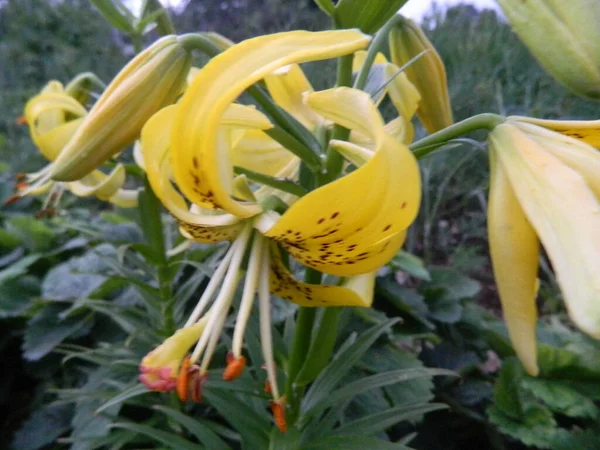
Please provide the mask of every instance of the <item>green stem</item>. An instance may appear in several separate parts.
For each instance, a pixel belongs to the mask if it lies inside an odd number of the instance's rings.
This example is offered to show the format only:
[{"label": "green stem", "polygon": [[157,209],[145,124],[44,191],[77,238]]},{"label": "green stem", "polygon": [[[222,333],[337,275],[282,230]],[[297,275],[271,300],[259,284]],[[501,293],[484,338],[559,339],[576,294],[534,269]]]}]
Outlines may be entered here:
[{"label": "green stem", "polygon": [[[326,164],[326,172],[325,181],[329,182],[338,178],[343,168],[343,158],[336,150],[329,146],[327,151]],[[352,74],[353,54],[338,57],[337,78],[337,87],[346,87],[351,86],[352,80]],[[333,128],[331,139],[347,141],[351,131],[337,124]]]},{"label": "green stem", "polygon": [[257,182],[300,197],[306,194],[307,190],[290,180],[283,178],[277,178],[238,166],[234,166],[234,173],[239,174],[246,175],[249,179]]},{"label": "green stem", "polygon": [[282,128],[278,127],[275,127],[264,131],[268,136],[279,143],[289,151],[297,156],[315,173],[319,172],[321,167],[321,160],[320,156],[308,147],[298,140],[292,135]]},{"label": "green stem", "polygon": [[401,21],[401,17],[396,15],[389,20],[376,34],[370,45],[364,62],[356,79],[353,87],[357,89],[363,90],[367,81],[369,73],[377,55],[384,45],[387,40],[389,32],[395,25]]},{"label": "green stem", "polygon": [[157,30],[160,35],[163,36],[174,34],[176,34],[176,31],[168,10],[163,7],[158,0],[148,0],[146,7],[146,11],[150,8],[154,8],[161,11],[155,21],[157,25]]},{"label": "green stem", "polygon": [[481,129],[493,130],[496,126],[504,122],[505,118],[499,115],[489,113],[485,113],[471,117],[425,137],[422,139],[413,143],[409,147],[413,152],[416,158],[420,159],[424,157],[446,143],[450,140],[467,134],[474,131]]},{"label": "green stem", "polygon": [[[316,314],[316,308],[306,307],[301,307],[298,312],[296,326],[294,333],[294,338],[287,369],[287,378],[285,388],[285,395],[289,405],[288,418],[290,423],[294,423],[297,419],[300,404],[302,388],[296,388],[294,385],[295,380],[302,366],[311,344],[312,331]],[[321,273],[311,268],[307,268],[305,274],[305,282],[312,284],[319,284],[321,281]]]}]

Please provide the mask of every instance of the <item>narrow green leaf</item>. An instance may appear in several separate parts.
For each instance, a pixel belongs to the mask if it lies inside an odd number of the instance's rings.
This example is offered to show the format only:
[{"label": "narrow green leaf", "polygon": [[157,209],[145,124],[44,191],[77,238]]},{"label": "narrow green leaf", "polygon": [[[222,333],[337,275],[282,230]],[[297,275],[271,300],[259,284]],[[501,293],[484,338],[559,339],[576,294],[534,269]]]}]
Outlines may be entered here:
[{"label": "narrow green leaf", "polygon": [[271,424],[261,419],[261,416],[257,414],[255,410],[251,408],[245,403],[235,396],[229,395],[220,391],[205,389],[204,396],[212,406],[214,406],[223,418],[229,422],[232,427],[238,431],[245,440],[254,448],[259,449],[268,448],[269,435]]},{"label": "narrow green leaf", "polygon": [[4,283],[5,281],[13,279],[18,277],[26,273],[28,268],[43,256],[39,254],[31,254],[21,259],[0,272],[0,284]]},{"label": "narrow green leaf", "polygon": [[110,428],[114,428],[125,429],[133,431],[151,438],[171,448],[179,450],[200,450],[197,444],[187,441],[176,434],[156,429],[151,426],[125,422],[111,424]]},{"label": "narrow green leaf", "polygon": [[434,404],[414,405],[405,405],[388,409],[379,413],[374,414],[346,423],[334,431],[337,434],[345,434],[352,433],[362,435],[372,435],[384,431],[388,428],[396,424],[406,420],[416,419],[429,412],[449,407],[444,404]]},{"label": "narrow green leaf", "polygon": [[162,205],[152,190],[146,177],[144,183],[144,188],[139,194],[139,202],[140,224],[147,243],[152,249],[152,260],[160,262],[162,264],[166,264],[164,239],[161,214],[162,210]]},{"label": "narrow green leaf", "polygon": [[378,450],[410,450],[409,448],[403,445],[384,441],[378,439],[357,435],[348,435],[344,436],[330,436],[310,442],[302,446],[299,450]]},{"label": "narrow green leaf", "polygon": [[314,380],[327,364],[332,355],[337,334],[340,316],[342,308],[326,308],[323,314],[322,319],[315,338],[313,339],[304,363],[295,381],[299,385],[304,385]]},{"label": "narrow green leaf", "polygon": [[373,34],[379,30],[387,21],[391,19],[406,2],[408,0],[340,0],[335,7],[335,18],[339,27],[346,28],[359,28],[364,32],[368,34]]},{"label": "narrow green leaf", "polygon": [[153,405],[154,409],[162,412],[177,422],[184,427],[197,438],[199,442],[209,449],[214,450],[229,450],[232,448],[224,442],[220,437],[204,424],[193,418],[181,412],[163,405]]},{"label": "narrow green leaf", "polygon": [[318,7],[324,12],[330,16],[333,16],[335,11],[335,7],[332,1],[333,0],[314,0]]},{"label": "narrow green leaf", "polygon": [[91,0],[98,10],[108,22],[118,29],[129,34],[136,32],[132,24],[134,20],[133,14],[122,4],[120,0]]},{"label": "narrow green leaf", "polygon": [[431,276],[427,269],[426,269],[422,260],[416,256],[404,251],[400,251],[390,262],[391,267],[395,270],[401,270],[416,278],[427,281],[431,281]]},{"label": "narrow green leaf", "polygon": [[122,403],[131,398],[150,392],[147,387],[142,384],[137,384],[113,397],[97,409],[94,413],[98,414],[104,411],[114,405]]},{"label": "narrow green leaf", "polygon": [[405,369],[395,370],[366,377],[350,383],[337,390],[332,392],[325,398],[311,409],[304,411],[306,415],[314,414],[328,407],[350,399],[360,394],[368,391],[374,389],[387,386],[404,381],[426,377],[439,375],[456,376],[458,375],[450,370],[442,369],[416,368],[414,369]]},{"label": "narrow green leaf", "polygon": [[328,397],[339,381],[343,378],[368,350],[382,333],[390,329],[400,319],[392,319],[381,324],[375,325],[362,334],[353,344],[339,351],[334,359],[321,373],[309,389],[302,403],[301,408],[302,413],[304,414],[314,408]]}]

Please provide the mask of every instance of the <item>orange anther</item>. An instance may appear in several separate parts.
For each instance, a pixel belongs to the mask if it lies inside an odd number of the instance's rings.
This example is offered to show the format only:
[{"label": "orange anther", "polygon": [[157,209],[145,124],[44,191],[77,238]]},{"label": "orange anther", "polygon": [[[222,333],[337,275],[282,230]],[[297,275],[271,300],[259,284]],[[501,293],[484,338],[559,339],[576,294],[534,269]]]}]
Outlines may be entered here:
[{"label": "orange anther", "polygon": [[29,186],[27,182],[17,182],[15,188],[19,191],[26,189]]},{"label": "orange anther", "polygon": [[23,173],[17,173],[15,176],[16,179],[19,180],[25,179],[27,176],[27,174]]},{"label": "orange anther", "polygon": [[27,124],[27,120],[26,120],[25,116],[20,116],[16,118],[15,123],[18,125],[23,125]]},{"label": "orange anther", "polygon": [[243,355],[238,358],[235,358],[232,352],[227,353],[227,366],[223,373],[223,379],[226,381],[231,381],[236,379],[242,374],[246,364],[246,359]]},{"label": "orange anther", "polygon": [[4,201],[4,205],[8,205],[17,201],[21,198],[19,195],[12,195]]},{"label": "orange anther", "polygon": [[264,392],[268,394],[271,394],[272,392],[271,384],[269,380],[267,379],[264,384]]},{"label": "orange anther", "polygon": [[208,378],[208,374],[206,372],[200,373],[199,369],[196,365],[192,370],[193,370],[190,388],[192,395],[192,400],[197,403],[201,401],[203,393],[203,388]]},{"label": "orange anther", "polygon": [[280,432],[285,433],[287,430],[287,424],[285,416],[285,397],[281,397],[279,401],[270,401],[270,405],[274,418],[275,423]]},{"label": "orange anther", "polygon": [[180,399],[184,402],[188,400],[189,394],[190,368],[190,356],[188,355],[183,361],[181,365],[177,379],[176,386],[176,390]]}]

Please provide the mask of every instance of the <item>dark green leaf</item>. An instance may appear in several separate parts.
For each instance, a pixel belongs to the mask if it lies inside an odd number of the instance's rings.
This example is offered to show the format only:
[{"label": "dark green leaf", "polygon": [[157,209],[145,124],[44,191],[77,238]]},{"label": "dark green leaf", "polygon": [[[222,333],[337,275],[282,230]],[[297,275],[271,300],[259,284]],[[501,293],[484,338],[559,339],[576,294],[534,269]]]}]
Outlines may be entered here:
[{"label": "dark green leaf", "polygon": [[161,214],[162,210],[162,205],[152,190],[146,178],[144,181],[145,185],[144,190],[139,193],[139,205],[140,223],[146,242],[151,249],[152,259],[158,261],[162,264],[166,264],[164,239]]},{"label": "dark green leaf", "polygon": [[23,424],[20,429],[16,432],[12,446],[16,450],[36,450],[46,446],[54,441],[69,429],[70,418],[72,414],[72,409],[70,405],[46,405],[35,410],[32,414]]},{"label": "dark green leaf", "polygon": [[313,441],[303,445],[299,450],[385,450],[411,450],[406,446],[359,435],[347,435],[345,436],[330,436]]},{"label": "dark green leaf", "polygon": [[43,256],[39,254],[31,254],[19,260],[19,261],[0,271],[0,286],[8,280],[11,280],[27,273],[28,268],[32,265]]},{"label": "dark green leaf", "polygon": [[9,219],[5,225],[8,232],[18,237],[23,245],[33,252],[43,252],[51,249],[53,245],[56,236],[55,231],[44,222],[36,219],[32,216],[16,216]]},{"label": "dark green leaf", "polygon": [[181,412],[162,405],[154,405],[154,409],[162,412],[183,426],[198,439],[198,441],[208,449],[215,450],[226,450],[231,448],[215,433],[211,429],[201,422]]},{"label": "dark green leaf", "polygon": [[125,390],[112,398],[105,403],[97,409],[95,413],[98,414],[106,410],[114,405],[120,404],[131,398],[139,396],[150,392],[146,386],[141,384],[137,384]]},{"label": "dark green leaf", "polygon": [[427,281],[431,281],[431,276],[427,269],[426,269],[422,260],[416,256],[404,251],[400,251],[389,263],[394,270],[401,270],[416,278]]},{"label": "dark green leaf", "polygon": [[60,319],[60,315],[64,310],[63,305],[49,305],[41,312],[35,315],[28,323],[25,333],[23,347],[25,358],[34,361],[39,359],[51,352],[54,348],[70,336],[80,331],[91,323],[91,315],[82,315],[72,316],[62,320]]},{"label": "dark green leaf", "polygon": [[434,404],[427,404],[405,405],[392,408],[346,423],[339,428],[335,430],[335,434],[345,434],[354,433],[360,435],[372,435],[384,431],[388,428],[396,424],[406,420],[415,420],[429,412],[449,407],[444,404]]},{"label": "dark green leaf", "polygon": [[369,349],[381,334],[389,330],[394,324],[398,322],[398,319],[393,319],[382,324],[374,326],[365,332],[352,344],[339,351],[333,361],[323,370],[319,376],[311,386],[304,397],[301,408],[303,415],[317,406],[328,397],[337,384],[352,368]]},{"label": "dark green leaf", "polygon": [[397,13],[400,8],[408,0],[340,0],[335,7],[335,18],[340,27],[345,28],[359,28],[364,32],[368,34],[373,34],[378,31],[381,27]]},{"label": "dark green leaf", "polygon": [[6,281],[0,288],[0,318],[13,317],[23,315],[33,306],[33,297],[39,296],[40,290],[40,284],[38,279],[32,276],[24,276],[13,280]]},{"label": "dark green leaf", "polygon": [[184,439],[178,435],[173,433],[160,430],[148,425],[143,425],[134,423],[122,422],[111,424],[110,428],[127,429],[146,436],[155,440],[173,449],[180,450],[198,450],[198,445]]}]

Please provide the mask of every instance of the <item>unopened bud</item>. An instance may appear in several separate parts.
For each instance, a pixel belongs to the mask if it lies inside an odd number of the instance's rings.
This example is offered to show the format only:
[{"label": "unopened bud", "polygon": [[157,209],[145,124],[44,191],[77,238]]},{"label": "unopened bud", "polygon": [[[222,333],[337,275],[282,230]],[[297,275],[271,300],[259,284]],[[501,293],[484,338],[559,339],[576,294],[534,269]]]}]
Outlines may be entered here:
[{"label": "unopened bud", "polygon": [[161,39],[137,56],[123,68],[101,96],[67,145],[60,154],[52,168],[51,177],[58,181],[71,181],[79,179],[86,175],[136,140],[143,126],[152,115],[165,106],[174,103],[185,87],[187,73],[191,65],[191,54],[183,48],[177,36],[168,36]]},{"label": "unopened bud", "polygon": [[600,52],[598,47],[600,40],[600,2],[596,0],[540,0],[534,1],[512,0],[500,0],[498,1],[514,31],[546,71],[557,80],[577,94],[595,99],[600,99]]},{"label": "unopened bud", "polygon": [[417,114],[425,129],[430,133],[436,132],[453,124],[453,118],[448,91],[445,67],[438,53],[420,27],[411,20],[403,17],[391,31],[389,35],[389,42],[392,62],[399,67],[406,65],[405,72],[409,80],[417,89],[421,97]]}]

